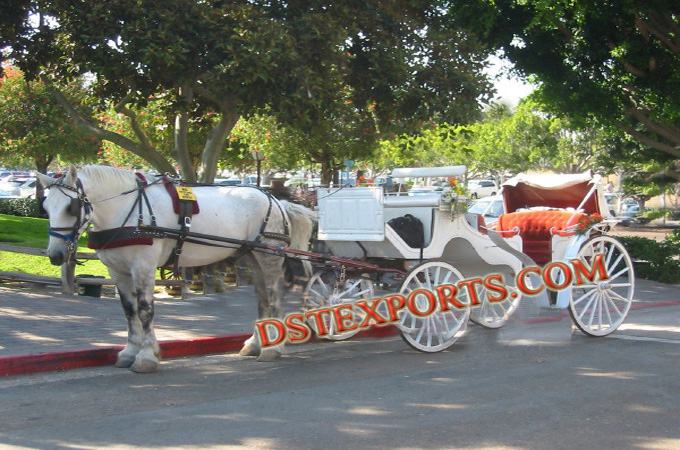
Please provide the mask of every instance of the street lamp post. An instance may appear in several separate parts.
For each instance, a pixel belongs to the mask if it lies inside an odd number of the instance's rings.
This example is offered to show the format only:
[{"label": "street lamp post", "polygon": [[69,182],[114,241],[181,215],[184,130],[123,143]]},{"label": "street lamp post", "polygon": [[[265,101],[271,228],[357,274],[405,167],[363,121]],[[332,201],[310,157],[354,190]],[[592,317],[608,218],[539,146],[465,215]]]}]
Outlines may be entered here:
[{"label": "street lamp post", "polygon": [[263,153],[259,151],[255,150],[252,150],[251,153],[252,157],[256,160],[257,176],[257,186],[260,187],[261,181],[261,163],[263,155]]}]

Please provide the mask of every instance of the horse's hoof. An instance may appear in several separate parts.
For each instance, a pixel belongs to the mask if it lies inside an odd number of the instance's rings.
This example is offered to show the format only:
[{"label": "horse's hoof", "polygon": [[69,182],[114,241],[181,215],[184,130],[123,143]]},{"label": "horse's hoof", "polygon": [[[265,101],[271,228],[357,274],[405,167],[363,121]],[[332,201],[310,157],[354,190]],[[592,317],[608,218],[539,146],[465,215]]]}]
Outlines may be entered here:
[{"label": "horse's hoof", "polygon": [[115,367],[120,368],[127,368],[131,367],[134,363],[135,361],[135,357],[123,357],[119,356],[116,361],[114,365]]},{"label": "horse's hoof", "polygon": [[280,351],[272,349],[264,349],[260,354],[257,359],[258,362],[269,362],[276,361],[280,359],[282,355]]},{"label": "horse's hoof", "polygon": [[240,356],[259,356],[260,354],[260,350],[258,346],[253,345],[249,344],[245,344],[242,348],[239,353]]},{"label": "horse's hoof", "polygon": [[152,373],[158,370],[159,363],[155,361],[147,360],[141,361],[136,361],[132,364],[130,368],[133,372],[140,373]]}]

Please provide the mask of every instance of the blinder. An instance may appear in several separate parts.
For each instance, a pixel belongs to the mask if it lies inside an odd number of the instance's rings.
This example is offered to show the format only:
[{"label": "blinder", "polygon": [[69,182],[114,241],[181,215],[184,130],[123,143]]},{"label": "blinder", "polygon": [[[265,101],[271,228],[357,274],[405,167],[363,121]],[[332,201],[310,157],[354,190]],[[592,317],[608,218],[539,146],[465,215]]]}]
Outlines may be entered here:
[{"label": "blinder", "polygon": [[71,198],[68,210],[69,214],[75,217],[79,217],[83,203],[81,199],[76,197],[72,198]]}]

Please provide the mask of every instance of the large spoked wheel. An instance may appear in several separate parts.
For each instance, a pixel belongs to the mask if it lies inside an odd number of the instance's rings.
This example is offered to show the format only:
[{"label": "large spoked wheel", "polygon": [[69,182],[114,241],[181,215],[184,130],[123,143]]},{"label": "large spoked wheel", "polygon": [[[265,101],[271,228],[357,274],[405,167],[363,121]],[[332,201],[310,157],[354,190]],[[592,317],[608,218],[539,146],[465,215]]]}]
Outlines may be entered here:
[{"label": "large spoked wheel", "polygon": [[600,337],[608,335],[617,329],[624,321],[630,309],[634,293],[634,272],[632,260],[627,252],[620,242],[608,236],[596,236],[585,242],[578,254],[579,259],[591,266],[595,255],[603,254],[603,260],[609,279],[605,280],[596,279],[592,283],[587,281],[582,285],[573,287],[569,305],[569,311],[576,326],[587,335]]},{"label": "large spoked wheel", "polygon": [[[470,312],[470,307],[459,309],[452,307],[450,311],[441,311],[438,305],[435,312],[427,317],[419,317],[406,308],[401,313],[400,319],[397,325],[405,342],[414,349],[424,352],[438,352],[446,349],[462,336],[466,330]],[[450,264],[438,261],[429,261],[416,266],[407,275],[400,288],[400,293],[406,297],[412,292],[421,289],[433,291],[436,286],[447,284],[454,284],[464,278],[462,274]],[[414,303],[419,312],[429,311],[431,301],[426,294],[417,294]],[[467,306],[469,302],[468,295],[464,293],[457,296],[458,301]]]},{"label": "large spoked wheel", "polygon": [[[330,307],[345,303],[352,303],[361,299],[371,300],[374,296],[374,290],[372,281],[366,278],[356,277],[347,278],[342,282],[338,282],[339,274],[331,270],[323,270],[315,273],[306,285],[303,294],[303,310],[308,311],[316,309]],[[337,326],[329,315],[323,314],[324,324],[329,333],[321,337],[331,340],[343,340],[351,337],[358,333],[359,328],[341,333],[337,332]],[[363,322],[364,316],[356,307],[352,311],[353,320],[359,325]],[[312,323],[312,329],[317,331],[316,324]],[[346,325],[351,326],[348,320]]]},{"label": "large spoked wheel", "polygon": [[477,295],[482,305],[471,308],[470,315],[470,320],[477,324],[486,328],[495,329],[502,327],[507,323],[510,317],[518,308],[521,298],[520,292],[516,289],[510,289],[507,298],[500,302],[490,302],[488,298],[488,293],[486,288],[482,286],[478,286],[477,291]]}]

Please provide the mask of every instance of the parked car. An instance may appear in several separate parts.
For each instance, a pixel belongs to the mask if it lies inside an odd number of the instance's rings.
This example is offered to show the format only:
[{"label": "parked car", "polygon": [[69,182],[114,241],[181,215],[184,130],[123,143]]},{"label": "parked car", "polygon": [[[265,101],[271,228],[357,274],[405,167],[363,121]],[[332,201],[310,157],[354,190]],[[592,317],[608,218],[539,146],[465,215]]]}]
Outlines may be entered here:
[{"label": "parked car", "polygon": [[469,213],[483,214],[486,224],[489,225],[497,221],[500,216],[505,213],[505,211],[502,198],[498,196],[491,196],[477,199],[468,209]]},{"label": "parked car", "polygon": [[494,180],[486,179],[488,180],[468,180],[468,189],[470,193],[470,197],[474,199],[479,198],[491,196],[495,195],[499,189]]},{"label": "parked car", "polygon": [[302,188],[312,188],[320,186],[321,182],[320,178],[307,178],[295,177],[288,180],[283,185],[287,187]]},{"label": "parked car", "polygon": [[653,219],[643,217],[644,212],[653,211],[653,208],[648,207],[644,207],[643,211],[640,211],[639,205],[630,206],[630,207],[622,213],[619,217],[622,221],[621,224],[624,225],[630,224],[632,222],[636,222],[642,224],[648,223]]},{"label": "parked car", "polygon": [[15,171],[4,171],[0,172],[0,180],[3,182],[8,180],[12,177],[28,177],[31,175],[27,172]]},{"label": "parked car", "polygon": [[621,205],[621,209],[620,207],[621,212],[625,212],[630,208],[639,206],[639,205],[638,201],[632,198],[626,198],[622,200]]},{"label": "parked car", "polygon": [[35,198],[36,193],[36,189],[37,179],[29,179],[23,184],[19,187],[19,194],[21,198]]},{"label": "parked car", "polygon": [[[36,179],[32,178],[16,176],[11,176],[5,181],[0,182],[0,198],[20,198],[35,194],[35,187]],[[29,193],[31,185],[33,191]]]},{"label": "parked car", "polygon": [[216,184],[220,184],[224,185],[233,186],[241,185],[242,183],[240,179],[238,178],[228,178],[230,179],[222,180],[215,180]]},{"label": "parked car", "polygon": [[408,190],[408,195],[413,195],[432,194],[442,192],[443,188],[439,186],[415,186]]}]

